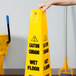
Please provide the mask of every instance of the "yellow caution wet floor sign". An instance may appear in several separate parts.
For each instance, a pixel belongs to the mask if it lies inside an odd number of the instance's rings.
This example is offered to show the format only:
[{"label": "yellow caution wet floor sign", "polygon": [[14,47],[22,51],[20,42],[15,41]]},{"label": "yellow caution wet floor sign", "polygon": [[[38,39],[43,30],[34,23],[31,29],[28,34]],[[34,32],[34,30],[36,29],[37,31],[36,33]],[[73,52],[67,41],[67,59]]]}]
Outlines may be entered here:
[{"label": "yellow caution wet floor sign", "polygon": [[49,47],[48,38],[47,25],[46,16],[46,12],[44,12],[44,14],[42,9],[33,9],[31,12],[30,23],[29,32],[28,41],[27,52],[26,61],[25,72],[25,76],[51,76],[51,71],[50,60]]}]

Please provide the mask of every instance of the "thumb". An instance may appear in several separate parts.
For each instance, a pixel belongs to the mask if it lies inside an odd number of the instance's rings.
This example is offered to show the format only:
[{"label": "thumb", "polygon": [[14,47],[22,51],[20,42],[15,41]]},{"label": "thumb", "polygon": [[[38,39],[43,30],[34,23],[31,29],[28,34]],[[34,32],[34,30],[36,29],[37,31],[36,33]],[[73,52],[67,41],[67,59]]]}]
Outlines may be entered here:
[{"label": "thumb", "polygon": [[48,9],[48,6],[47,6],[43,8],[43,12],[47,11],[45,10]]},{"label": "thumb", "polygon": [[39,9],[45,7],[45,3],[40,3],[38,7]]}]

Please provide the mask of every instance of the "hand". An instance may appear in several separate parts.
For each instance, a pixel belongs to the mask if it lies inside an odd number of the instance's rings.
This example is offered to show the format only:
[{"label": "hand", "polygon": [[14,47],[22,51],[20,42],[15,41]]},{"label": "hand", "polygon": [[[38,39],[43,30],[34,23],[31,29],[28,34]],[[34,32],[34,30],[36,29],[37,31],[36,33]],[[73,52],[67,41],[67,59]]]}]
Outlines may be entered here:
[{"label": "hand", "polygon": [[39,4],[38,8],[39,6],[39,10],[41,8],[43,8],[43,12],[47,9],[52,5],[57,5],[62,6],[75,5],[76,5],[76,0],[51,0],[51,1]]},{"label": "hand", "polygon": [[47,10],[45,9],[47,9],[53,4],[50,2],[47,2],[39,4],[38,8],[40,9],[43,8],[43,12]]}]

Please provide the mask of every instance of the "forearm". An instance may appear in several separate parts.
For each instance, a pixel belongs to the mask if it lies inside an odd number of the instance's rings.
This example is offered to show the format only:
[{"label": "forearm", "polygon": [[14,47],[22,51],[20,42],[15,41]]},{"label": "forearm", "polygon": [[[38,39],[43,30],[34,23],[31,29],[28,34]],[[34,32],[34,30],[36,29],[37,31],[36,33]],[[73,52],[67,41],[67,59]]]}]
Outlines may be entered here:
[{"label": "forearm", "polygon": [[76,0],[70,0],[72,5],[76,5]]},{"label": "forearm", "polygon": [[52,0],[49,2],[53,5],[57,5],[64,6],[72,5],[76,5],[76,0]]}]

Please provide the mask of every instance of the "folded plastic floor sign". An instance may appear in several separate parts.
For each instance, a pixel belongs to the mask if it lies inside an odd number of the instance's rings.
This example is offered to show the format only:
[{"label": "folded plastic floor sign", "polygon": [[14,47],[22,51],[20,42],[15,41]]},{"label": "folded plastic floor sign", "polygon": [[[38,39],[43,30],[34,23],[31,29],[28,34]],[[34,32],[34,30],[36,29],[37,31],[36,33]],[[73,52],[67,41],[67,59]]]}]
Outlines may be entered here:
[{"label": "folded plastic floor sign", "polygon": [[42,9],[34,9],[31,11],[30,24],[29,30],[28,41],[27,52],[26,61],[25,72],[25,76],[51,76],[51,70],[50,61],[49,46],[48,38],[47,25],[46,16],[46,12],[44,12],[44,14]]}]

